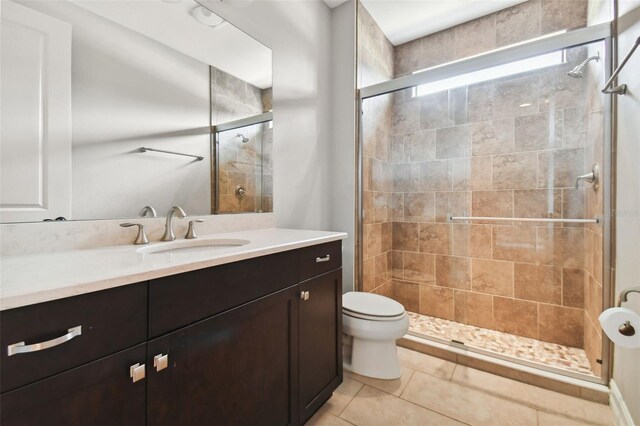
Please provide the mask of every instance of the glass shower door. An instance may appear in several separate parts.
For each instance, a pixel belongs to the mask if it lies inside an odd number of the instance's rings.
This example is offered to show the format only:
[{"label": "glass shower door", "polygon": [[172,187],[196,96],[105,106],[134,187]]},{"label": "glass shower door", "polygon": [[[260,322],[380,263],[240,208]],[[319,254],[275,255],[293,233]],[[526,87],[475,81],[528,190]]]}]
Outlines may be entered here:
[{"label": "glass shower door", "polygon": [[604,42],[596,42],[482,70],[363,100],[362,124],[363,290],[387,295],[401,302],[410,313],[410,333],[452,344],[464,344],[467,348],[580,377],[600,377],[602,341],[596,317],[602,309],[603,281],[603,226],[595,220],[603,218],[603,187],[576,178],[589,174],[597,163],[602,177],[607,172],[604,157],[604,98],[599,90],[604,82]]}]

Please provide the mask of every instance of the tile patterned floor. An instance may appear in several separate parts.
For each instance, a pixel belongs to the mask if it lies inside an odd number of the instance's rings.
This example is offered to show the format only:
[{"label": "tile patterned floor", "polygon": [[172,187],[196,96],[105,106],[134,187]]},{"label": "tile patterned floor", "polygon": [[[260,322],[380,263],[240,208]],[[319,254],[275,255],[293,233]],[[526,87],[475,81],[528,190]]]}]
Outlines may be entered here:
[{"label": "tile patterned floor", "polygon": [[403,348],[398,348],[399,358],[402,365],[402,377],[396,380],[377,380],[346,372],[343,383],[307,424],[311,426],[346,426],[455,425],[521,425],[542,426],[613,425],[612,415],[608,406],[554,392],[470,368]]},{"label": "tile patterned floor", "polygon": [[497,331],[480,328],[455,322],[414,313],[408,312],[410,323],[410,332],[422,335],[431,336],[447,340],[458,340],[469,346],[486,350],[504,355],[584,374],[593,375],[588,359],[584,350],[513,335]]}]

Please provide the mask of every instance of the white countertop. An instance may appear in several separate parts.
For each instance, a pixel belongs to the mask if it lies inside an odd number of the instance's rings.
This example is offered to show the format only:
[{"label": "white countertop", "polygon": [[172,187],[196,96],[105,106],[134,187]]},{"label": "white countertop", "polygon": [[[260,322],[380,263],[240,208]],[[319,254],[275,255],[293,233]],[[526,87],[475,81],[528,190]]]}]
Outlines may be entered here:
[{"label": "white countertop", "polygon": [[4,310],[92,292],[166,276],[299,248],[344,239],[348,235],[344,233],[300,230],[278,229],[273,228],[211,235],[200,235],[197,241],[212,239],[242,239],[251,241],[246,245],[208,251],[179,253],[139,253],[137,249],[172,243],[156,242],[143,246],[132,245],[7,256],[0,257],[0,310]]}]

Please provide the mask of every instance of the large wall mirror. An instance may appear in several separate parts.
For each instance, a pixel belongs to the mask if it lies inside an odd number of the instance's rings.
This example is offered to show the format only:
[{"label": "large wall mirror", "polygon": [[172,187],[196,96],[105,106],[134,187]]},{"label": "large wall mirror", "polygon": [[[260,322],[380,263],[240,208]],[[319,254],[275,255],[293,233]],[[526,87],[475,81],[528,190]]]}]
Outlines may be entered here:
[{"label": "large wall mirror", "polygon": [[5,0],[1,1],[0,147],[0,222],[129,218],[152,213],[143,206],[150,206],[162,217],[172,205],[180,205],[190,215],[272,211],[272,50],[192,0]]}]

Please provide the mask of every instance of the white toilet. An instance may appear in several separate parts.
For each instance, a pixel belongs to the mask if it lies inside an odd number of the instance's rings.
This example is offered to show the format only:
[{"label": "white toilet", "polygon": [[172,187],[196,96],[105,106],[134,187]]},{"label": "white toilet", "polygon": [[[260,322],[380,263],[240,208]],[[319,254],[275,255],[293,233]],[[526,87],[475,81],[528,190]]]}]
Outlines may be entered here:
[{"label": "white toilet", "polygon": [[396,340],[406,334],[409,324],[408,318],[403,305],[387,297],[371,293],[357,292],[349,292],[343,295],[343,303],[342,314],[344,337],[344,368],[360,375],[381,379],[396,379],[402,376],[397,354]]}]

